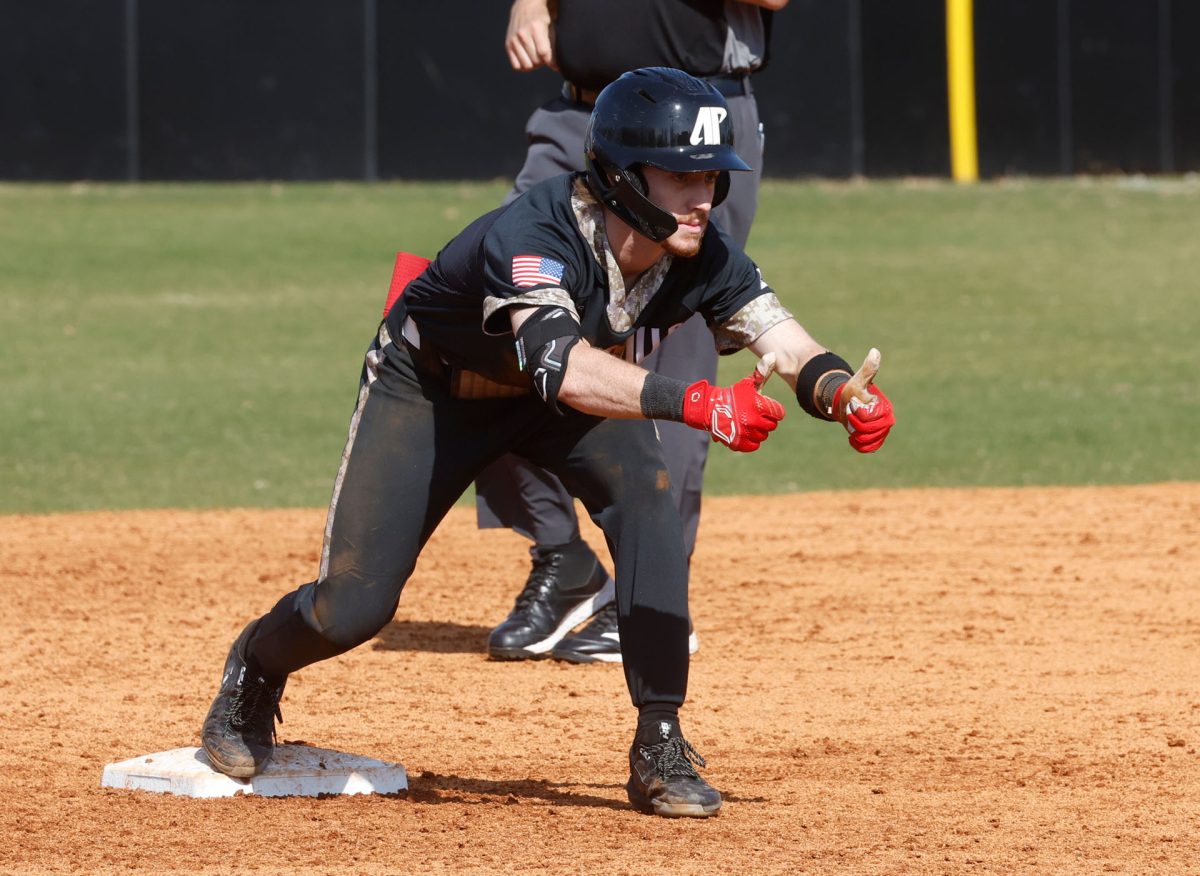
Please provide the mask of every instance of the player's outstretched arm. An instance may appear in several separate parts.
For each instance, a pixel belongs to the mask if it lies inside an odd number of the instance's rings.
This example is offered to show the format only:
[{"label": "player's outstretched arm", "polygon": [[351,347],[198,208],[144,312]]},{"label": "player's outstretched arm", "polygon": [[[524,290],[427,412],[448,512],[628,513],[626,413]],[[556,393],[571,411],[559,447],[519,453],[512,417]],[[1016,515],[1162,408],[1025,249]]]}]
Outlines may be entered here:
[{"label": "player's outstretched arm", "polygon": [[759,355],[775,354],[776,369],[792,388],[802,408],[814,417],[839,422],[847,429],[851,446],[861,453],[873,452],[882,446],[896,420],[891,403],[874,382],[880,363],[880,352],[872,347],[862,366],[854,374],[848,363],[819,344],[794,320],[789,319],[775,325],[752,343],[749,348]]},{"label": "player's outstretched arm", "polygon": [[613,418],[640,418],[673,420],[710,433],[714,440],[740,451],[756,450],[784,416],[783,406],[758,391],[770,372],[770,365],[762,362],[752,375],[729,387],[715,387],[702,380],[692,384],[655,374],[590,346],[580,335],[578,324],[562,307],[514,307],[510,313],[517,342],[518,357],[538,394],[556,411],[560,402],[584,413]]},{"label": "player's outstretched arm", "polygon": [[741,452],[755,451],[785,416],[785,410],[779,402],[762,394],[760,390],[771,370],[770,360],[759,364],[751,375],[728,387],[714,386],[703,380],[689,384],[651,372],[580,343],[573,350],[559,394],[559,399],[579,410],[600,416],[673,420],[709,433],[715,441]]},{"label": "player's outstretched arm", "polygon": [[645,369],[590,346],[582,340],[572,352],[559,394],[559,399],[577,410],[598,416],[629,419],[643,417],[640,400],[647,373]]}]

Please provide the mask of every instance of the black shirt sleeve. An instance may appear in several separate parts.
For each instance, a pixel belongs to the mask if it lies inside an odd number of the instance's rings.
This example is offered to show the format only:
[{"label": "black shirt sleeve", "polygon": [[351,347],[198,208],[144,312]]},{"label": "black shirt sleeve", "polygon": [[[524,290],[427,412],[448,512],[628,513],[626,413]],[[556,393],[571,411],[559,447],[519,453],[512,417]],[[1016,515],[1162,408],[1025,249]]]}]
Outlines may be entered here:
[{"label": "black shirt sleeve", "polygon": [[510,302],[537,304],[558,303],[574,311],[573,292],[580,282],[578,233],[573,226],[573,217],[518,208],[507,211],[492,227],[483,242],[484,292],[484,329],[489,334],[507,334],[510,330],[507,308]]}]

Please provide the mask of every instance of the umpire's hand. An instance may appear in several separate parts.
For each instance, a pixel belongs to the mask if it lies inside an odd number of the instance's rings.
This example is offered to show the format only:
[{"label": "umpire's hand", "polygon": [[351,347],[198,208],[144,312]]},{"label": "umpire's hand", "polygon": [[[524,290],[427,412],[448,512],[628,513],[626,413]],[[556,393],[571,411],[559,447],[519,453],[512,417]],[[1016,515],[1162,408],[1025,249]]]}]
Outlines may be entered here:
[{"label": "umpire's hand", "polygon": [[506,34],[505,47],[511,66],[517,71],[528,72],[543,66],[558,70],[554,57],[552,32],[553,24],[551,0],[515,0],[510,10],[510,18]]}]

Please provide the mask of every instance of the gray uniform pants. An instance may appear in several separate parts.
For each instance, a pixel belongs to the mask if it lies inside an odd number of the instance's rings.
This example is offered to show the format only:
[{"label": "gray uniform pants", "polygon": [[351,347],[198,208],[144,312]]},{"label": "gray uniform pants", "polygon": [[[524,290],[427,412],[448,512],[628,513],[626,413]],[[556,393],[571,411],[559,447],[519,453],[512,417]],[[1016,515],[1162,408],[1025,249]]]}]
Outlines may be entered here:
[{"label": "gray uniform pants", "polygon": [[[572,499],[553,475],[511,455],[498,460],[476,478],[478,524],[482,528],[508,527],[542,544],[564,544],[580,535]],[[584,139],[590,108],[558,98],[533,112],[526,126],[529,143],[526,161],[507,200],[511,200],[539,181],[564,172],[583,169]],[[732,173],[730,194],[713,213],[713,219],[744,248],[756,210],[762,159],[762,143],[757,106],[753,95],[727,97],[734,133],[734,145],[740,156],[755,169],[752,173]],[[682,520],[686,553],[689,559],[694,549],[700,514],[701,494],[709,434],[678,423],[659,421],[658,427],[671,480],[673,495]],[[690,383],[703,379],[715,383],[717,360],[713,336],[698,314],[666,339],[643,364],[652,371]]]}]

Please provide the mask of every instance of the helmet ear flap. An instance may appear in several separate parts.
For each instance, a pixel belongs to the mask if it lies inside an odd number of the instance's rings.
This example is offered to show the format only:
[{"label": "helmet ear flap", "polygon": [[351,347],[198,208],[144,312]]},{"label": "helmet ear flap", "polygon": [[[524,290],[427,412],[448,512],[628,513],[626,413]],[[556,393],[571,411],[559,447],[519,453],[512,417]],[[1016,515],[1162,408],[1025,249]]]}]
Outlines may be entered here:
[{"label": "helmet ear flap", "polygon": [[729,171],[721,171],[715,185],[712,203],[712,207],[714,208],[721,204],[726,198],[729,193],[731,178]]},{"label": "helmet ear flap", "polygon": [[634,164],[625,169],[625,174],[631,186],[641,195],[648,198],[648,185],[643,174],[642,166]]},{"label": "helmet ear flap", "polygon": [[646,182],[640,171],[634,167],[622,168],[615,166],[593,152],[585,160],[588,180],[600,200],[628,225],[655,242],[661,242],[674,234],[678,227],[673,215],[654,204],[645,195]]}]

